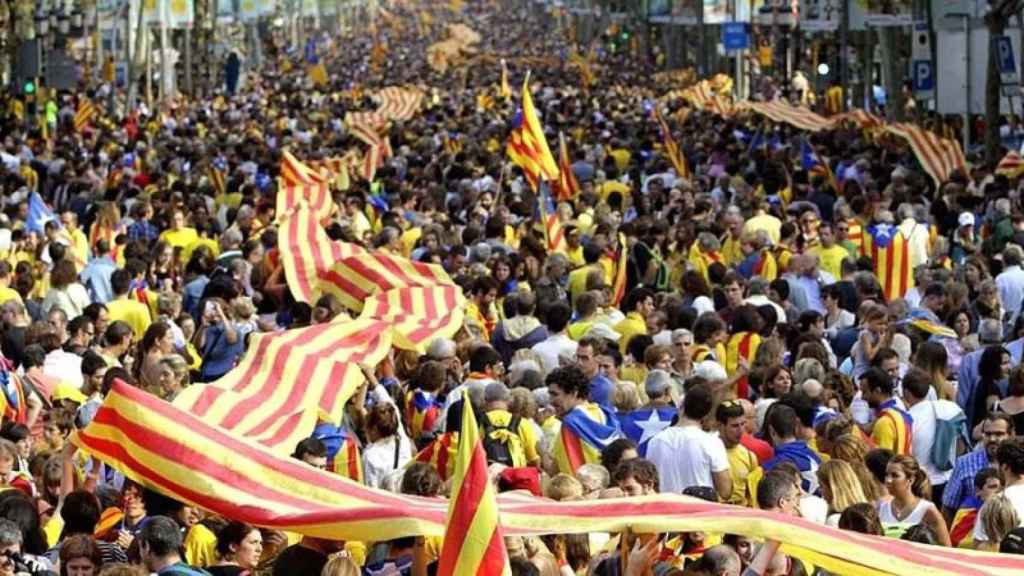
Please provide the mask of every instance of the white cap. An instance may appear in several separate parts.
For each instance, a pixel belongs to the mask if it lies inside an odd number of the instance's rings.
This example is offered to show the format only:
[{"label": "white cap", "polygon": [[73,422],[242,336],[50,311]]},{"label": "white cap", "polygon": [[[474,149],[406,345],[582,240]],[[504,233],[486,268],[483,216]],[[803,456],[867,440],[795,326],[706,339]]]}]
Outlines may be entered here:
[{"label": "white cap", "polygon": [[718,362],[711,360],[705,360],[695,365],[693,371],[693,376],[699,376],[711,381],[727,380],[728,376],[725,370]]},{"label": "white cap", "polygon": [[958,220],[958,224],[960,227],[971,226],[975,226],[975,218],[973,214],[968,212],[964,212],[959,215]]}]

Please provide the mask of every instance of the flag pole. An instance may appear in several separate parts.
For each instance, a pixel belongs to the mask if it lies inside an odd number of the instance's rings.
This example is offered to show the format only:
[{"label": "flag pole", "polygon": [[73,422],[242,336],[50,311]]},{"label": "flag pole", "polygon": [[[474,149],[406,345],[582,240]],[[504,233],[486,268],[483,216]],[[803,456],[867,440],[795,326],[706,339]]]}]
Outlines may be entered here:
[{"label": "flag pole", "polygon": [[415,540],[413,557],[412,576],[427,576],[427,563],[425,538],[422,536],[417,536]]},{"label": "flag pole", "polygon": [[629,542],[632,531],[630,525],[627,525],[620,535],[620,540],[619,544],[620,552],[620,574],[626,574],[628,566],[628,559],[630,552],[630,544]]}]

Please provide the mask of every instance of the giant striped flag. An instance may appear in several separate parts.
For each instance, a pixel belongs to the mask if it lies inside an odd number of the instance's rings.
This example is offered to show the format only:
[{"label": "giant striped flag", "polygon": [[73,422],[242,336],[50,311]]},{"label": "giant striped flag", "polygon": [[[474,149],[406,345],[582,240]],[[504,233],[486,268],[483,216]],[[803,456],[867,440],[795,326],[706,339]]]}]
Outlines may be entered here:
[{"label": "giant striped flag", "polygon": [[335,208],[327,180],[322,172],[311,167],[298,159],[288,151],[284,151],[281,162],[278,194],[276,198],[276,215],[280,218],[288,213],[301,201],[308,205],[313,211],[317,219],[328,218]]},{"label": "giant striped flag", "polygon": [[303,201],[297,203],[293,209],[283,213],[279,212],[278,245],[288,287],[294,298],[299,302],[315,303],[324,292],[322,279],[328,277],[333,264],[349,256],[365,252],[364,248],[355,244],[331,241],[318,221],[317,214]]},{"label": "giant striped flag", "polygon": [[871,258],[874,264],[875,273],[883,290],[883,294],[887,300],[902,298],[906,292],[914,285],[911,263],[911,245],[898,229],[888,224],[878,224],[869,228],[864,236],[864,250]]},{"label": "giant striped flag", "polygon": [[[145,486],[183,502],[223,516],[261,526],[338,540],[382,541],[411,535],[442,536],[445,530],[447,505],[443,499],[414,497],[364,487],[332,473],[316,469],[220,429],[137,388],[117,380],[91,424],[71,437],[73,442],[88,453]],[[498,496],[501,526],[508,535],[537,535],[555,533],[621,532],[650,533],[706,531],[780,540],[787,552],[832,573],[856,576],[1011,576],[1024,572],[1024,557],[922,545],[835,529],[797,517],[703,501],[675,494],[570,502],[556,502],[513,493]]]},{"label": "giant striped flag", "polygon": [[937,185],[944,184],[957,170],[967,175],[968,169],[966,160],[959,142],[953,139],[941,138],[933,132],[921,128],[915,125],[904,123],[897,123],[886,126],[885,131],[906,141],[923,169],[929,174]]},{"label": "giant striped flag", "polygon": [[362,317],[376,319],[387,323],[392,327],[394,345],[405,350],[414,350],[424,354],[430,342],[439,337],[452,338],[463,325],[467,301],[459,287],[438,278],[438,284],[422,286],[405,286],[379,293],[364,302]]},{"label": "giant striped flag", "polygon": [[558,201],[568,201],[575,197],[579,192],[579,185],[572,168],[572,164],[567,145],[563,133],[559,132],[559,176],[556,187]]},{"label": "giant striped flag", "polygon": [[744,102],[739,107],[743,109],[749,109],[776,122],[788,124],[804,131],[815,132],[831,129],[837,124],[837,118],[826,118],[806,108],[792,105],[782,100],[776,100],[769,102]]},{"label": "giant striped flag", "polygon": [[532,187],[536,191],[541,180],[549,182],[557,182],[559,178],[559,168],[551,153],[533,103],[529,87],[529,74],[522,87],[522,109],[514,118],[512,134],[505,150],[513,162],[523,170]]},{"label": "giant striped flag", "polygon": [[375,95],[380,104],[376,112],[390,121],[398,121],[405,122],[412,119],[421,109],[425,96],[423,92],[415,88],[391,86],[382,89]]},{"label": "giant striped flag", "polygon": [[[437,576],[512,576],[500,523],[494,485],[489,478],[487,458],[473,409],[463,409],[462,420],[443,545],[439,556]],[[463,406],[469,405],[469,394],[463,391]]]},{"label": "giant striped flag", "polygon": [[261,444],[281,454],[287,454],[299,440],[308,436],[319,420],[338,421],[344,404],[365,379],[358,363],[374,366],[385,357],[392,343],[390,325],[375,320],[338,318],[333,322],[280,332],[253,334],[249,347],[238,366],[214,382],[187,387],[174,400],[175,405],[210,424]]}]

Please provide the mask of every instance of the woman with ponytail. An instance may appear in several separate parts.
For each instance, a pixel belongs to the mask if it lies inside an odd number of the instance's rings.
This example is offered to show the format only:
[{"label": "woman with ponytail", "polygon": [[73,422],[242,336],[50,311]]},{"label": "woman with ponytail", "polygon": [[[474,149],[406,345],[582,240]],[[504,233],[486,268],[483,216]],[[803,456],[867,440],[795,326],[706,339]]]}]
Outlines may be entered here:
[{"label": "woman with ponytail", "polygon": [[899,537],[911,526],[925,524],[935,533],[937,543],[944,546],[950,546],[950,539],[946,523],[937,507],[930,501],[931,489],[927,474],[913,457],[905,455],[897,455],[891,459],[886,468],[885,482],[892,499],[879,504],[879,516],[887,536]]}]

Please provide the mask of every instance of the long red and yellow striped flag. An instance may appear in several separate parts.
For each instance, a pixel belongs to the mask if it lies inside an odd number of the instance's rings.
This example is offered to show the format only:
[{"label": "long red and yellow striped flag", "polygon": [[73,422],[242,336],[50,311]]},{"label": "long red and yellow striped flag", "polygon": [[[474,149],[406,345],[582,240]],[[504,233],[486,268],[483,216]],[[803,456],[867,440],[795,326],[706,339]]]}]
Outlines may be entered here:
[{"label": "long red and yellow striped flag", "polygon": [[367,252],[363,247],[351,243],[331,241],[319,223],[317,215],[304,201],[300,201],[289,212],[279,213],[280,219],[278,230],[278,245],[287,283],[292,295],[297,301],[315,303],[325,291],[320,281],[329,276],[330,270],[334,263],[353,255]]},{"label": "long red and yellow striped flag", "polygon": [[885,132],[906,140],[921,166],[938,185],[945,183],[956,170],[968,175],[968,166],[960,144],[957,140],[939,137],[935,133],[907,123],[897,123],[885,126]]},{"label": "long red and yellow striped flag", "polygon": [[524,172],[533,189],[537,190],[540,181],[559,182],[559,168],[551,153],[530,94],[528,73],[522,88],[522,108],[513,121],[513,129],[506,150],[508,155]]},{"label": "long red and yellow striped flag", "polygon": [[659,125],[662,136],[664,153],[672,165],[678,178],[689,181],[692,176],[685,157],[682,153],[678,144],[672,136],[669,127],[662,114],[659,107],[655,105],[654,112],[655,118]]},{"label": "long red and yellow striped flag", "polygon": [[280,218],[287,214],[301,201],[308,205],[313,211],[317,219],[328,218],[335,208],[326,177],[320,171],[316,170],[299,160],[288,151],[284,151],[281,162],[278,194],[276,200],[276,215]]},{"label": "long red and yellow striped flag", "polygon": [[462,422],[443,546],[440,552],[437,576],[511,576],[511,571],[500,524],[494,486],[489,477],[486,456],[474,412],[469,406],[469,394],[463,391]]},{"label": "long red and yellow striped flag", "polygon": [[338,422],[344,403],[365,380],[358,363],[374,366],[385,357],[392,342],[390,325],[371,319],[339,318],[333,322],[275,333],[253,334],[250,347],[237,367],[212,383],[193,385],[182,391],[174,401],[175,405],[210,424],[261,444],[280,454],[288,454],[297,442],[311,433],[319,419]]},{"label": "long red and yellow striped flag", "polygon": [[788,124],[804,131],[815,132],[831,129],[837,125],[839,121],[837,117],[827,118],[802,107],[792,105],[782,100],[776,100],[769,102],[746,102],[739,104],[736,108],[751,110],[776,122]]},{"label": "long red and yellow striped flag", "polygon": [[559,177],[556,187],[558,201],[568,201],[575,197],[579,192],[579,185],[572,168],[572,163],[568,152],[568,148],[563,133],[559,132]]},{"label": "long red and yellow striped flag", "polygon": [[[242,522],[329,539],[379,541],[415,535],[437,536],[444,535],[447,505],[442,499],[407,496],[364,487],[330,472],[319,470],[224,431],[137,388],[117,381],[90,425],[71,438],[77,446],[141,484],[180,501]],[[830,528],[794,516],[703,501],[676,494],[571,502],[555,502],[514,493],[498,496],[501,526],[510,535],[633,531],[645,533],[706,531],[776,539],[783,543],[783,550],[833,573],[855,576],[1011,576],[1024,572],[1024,557],[929,546]]]},{"label": "long red and yellow striped flag", "polygon": [[453,284],[439,284],[427,286],[405,286],[377,294],[365,301],[361,317],[387,322],[393,331],[393,343],[399,348],[424,353],[430,342],[439,337],[452,338],[463,325],[467,301],[459,287]]},{"label": "long red and yellow striped flag", "polygon": [[90,100],[84,97],[80,102],[73,121],[75,130],[80,133],[87,127],[98,112],[96,105]]}]

